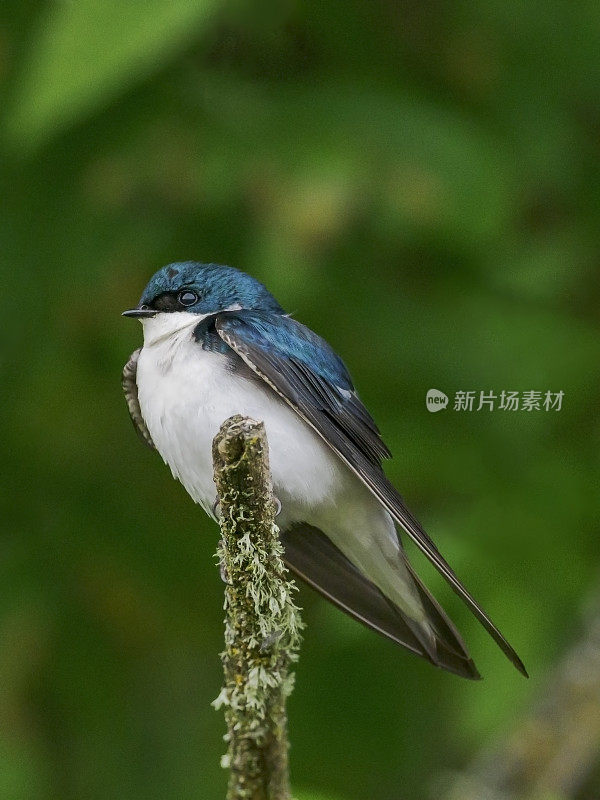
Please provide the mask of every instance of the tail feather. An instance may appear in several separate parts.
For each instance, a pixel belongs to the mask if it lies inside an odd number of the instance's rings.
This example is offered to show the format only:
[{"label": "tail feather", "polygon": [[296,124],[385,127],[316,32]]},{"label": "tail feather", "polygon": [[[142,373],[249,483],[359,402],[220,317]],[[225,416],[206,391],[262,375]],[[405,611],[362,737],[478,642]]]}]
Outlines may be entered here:
[{"label": "tail feather", "polygon": [[407,561],[408,568],[417,588],[428,618],[429,623],[435,632],[437,643],[459,657],[468,657],[467,647],[458,631],[450,619],[433,596],[418,577],[411,566]]},{"label": "tail feather", "polygon": [[481,678],[460,636],[439,605],[420,581],[407,563],[426,613],[428,631],[423,625],[409,618],[351,563],[347,557],[319,530],[309,525],[299,524],[282,533],[281,539],[285,550],[285,561],[291,570],[345,612],[372,629],[445,670],[470,679]]}]

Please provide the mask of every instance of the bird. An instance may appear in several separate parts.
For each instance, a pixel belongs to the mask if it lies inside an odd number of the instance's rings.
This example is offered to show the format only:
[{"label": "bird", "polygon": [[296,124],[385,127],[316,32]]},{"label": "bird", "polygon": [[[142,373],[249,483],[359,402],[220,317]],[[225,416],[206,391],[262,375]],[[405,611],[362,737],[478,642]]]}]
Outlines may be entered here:
[{"label": "bird", "polygon": [[123,369],[122,383],[130,416],[141,439],[158,453],[197,504],[216,521],[218,517],[218,500],[213,476],[212,441],[224,420],[239,413],[265,423],[273,487],[278,509],[277,521],[287,567],[351,617],[444,670],[472,680],[481,677],[458,630],[416,573],[406,553],[403,538],[411,539],[451,586],[521,674],[528,674],[518,654],[461,582],[384,472],[383,460],[392,456],[377,426],[360,399],[342,359],[325,340],[287,313],[261,282],[237,268],[218,264],[189,261],[166,264],[151,277],[137,306],[122,315],[142,321],[143,346],[135,350]]}]

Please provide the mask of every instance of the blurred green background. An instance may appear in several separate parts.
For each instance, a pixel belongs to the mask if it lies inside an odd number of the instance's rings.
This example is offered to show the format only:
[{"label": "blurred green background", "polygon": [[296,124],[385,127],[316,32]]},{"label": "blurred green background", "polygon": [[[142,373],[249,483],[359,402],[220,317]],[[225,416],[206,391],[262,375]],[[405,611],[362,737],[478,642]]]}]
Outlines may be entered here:
[{"label": "blurred green background", "polygon": [[[222,588],[213,556],[218,532],[131,429],[120,387],[120,367],[141,340],[141,328],[118,314],[135,304],[149,276],[165,262],[192,259],[233,264],[264,281],[287,309],[330,341],[342,355],[396,458],[387,470],[439,546],[524,659],[532,679],[521,678],[439,577],[422,565],[430,585],[462,629],[485,680],[473,684],[440,672],[352,622],[303,587],[301,597],[307,629],[290,712],[293,781],[299,800],[421,800],[441,797],[439,786],[508,734],[545,689],[548,674],[581,630],[581,608],[598,579],[598,337],[600,184],[600,7],[597,2],[475,0],[275,2],[258,4],[193,0],[47,2],[6,0],[0,9],[2,356],[3,479],[0,548],[0,795],[1,800],[134,800],[224,797],[222,717],[209,707],[221,682]],[[433,387],[443,390],[564,390],[561,412],[426,412],[425,392]]]}]

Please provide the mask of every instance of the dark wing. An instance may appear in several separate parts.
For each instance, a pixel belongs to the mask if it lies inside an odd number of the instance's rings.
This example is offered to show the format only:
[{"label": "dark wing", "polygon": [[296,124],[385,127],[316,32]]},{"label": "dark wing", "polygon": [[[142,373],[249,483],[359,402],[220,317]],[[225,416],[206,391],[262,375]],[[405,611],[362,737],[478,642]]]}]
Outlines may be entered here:
[{"label": "dark wing", "polygon": [[139,404],[137,384],[136,382],[137,362],[142,348],[139,348],[133,352],[130,358],[123,368],[122,377],[122,385],[130,416],[135,429],[139,436],[149,447],[154,448],[154,444],[144,421]]},{"label": "dark wing", "polygon": [[290,318],[262,312],[244,310],[217,315],[215,326],[221,338],[307,422],[348,465],[380,501],[394,519],[440,572],[519,671],[527,675],[524,665],[512,647],[462,584],[425,531],[408,509],[399,494],[383,473],[379,459],[388,453],[371,418],[357,396],[343,364],[327,343],[303,325]]},{"label": "dark wing", "polygon": [[293,526],[281,534],[285,561],[291,570],[338,607],[365,625],[438,666],[466,678],[476,679],[480,676],[459,635],[437,603],[417,577],[413,576],[429,619],[437,634],[436,639],[435,658],[430,654],[414,631],[414,627],[406,616],[384,596],[382,592],[359,571],[321,531],[311,526],[302,524]]}]

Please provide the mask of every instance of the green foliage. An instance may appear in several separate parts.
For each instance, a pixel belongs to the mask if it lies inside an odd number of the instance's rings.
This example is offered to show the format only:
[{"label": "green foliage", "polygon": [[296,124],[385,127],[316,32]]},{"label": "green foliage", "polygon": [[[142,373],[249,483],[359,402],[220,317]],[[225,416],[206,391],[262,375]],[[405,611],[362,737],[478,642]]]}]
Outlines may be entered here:
[{"label": "green foliage", "polygon": [[40,144],[55,134],[56,130],[76,123],[80,117],[106,105],[113,97],[155,71],[195,39],[216,4],[213,0],[152,0],[142,3],[111,0],[79,0],[51,4],[40,14],[36,33],[32,34],[31,49],[22,67],[22,80],[18,89],[17,102],[7,120],[9,135],[20,144],[28,146]]},{"label": "green foliage", "polygon": [[[218,532],[131,431],[119,383],[121,366],[142,338],[139,328],[118,314],[136,302],[149,275],[160,265],[184,257],[235,264],[265,281],[285,307],[328,339],[342,355],[395,456],[387,471],[464,581],[517,648],[533,677],[521,680],[436,574],[423,570],[428,583],[457,622],[485,679],[478,686],[444,675],[358,626],[303,588],[300,602],[307,627],[290,713],[293,786],[335,800],[423,800],[440,774],[461,769],[480,748],[504,735],[543,685],[545,674],[571,637],[582,601],[597,575],[598,399],[594,379],[600,359],[598,253],[600,186],[598,171],[599,41],[596,4],[529,0],[516,6],[500,0],[404,4],[351,2],[246,4],[5,1],[0,54],[3,120],[0,165],[3,193],[0,230],[3,289],[2,410],[4,459],[0,578],[0,797],[67,800],[223,798],[225,790],[220,763],[222,722],[208,704],[221,682],[222,587],[213,558]],[[443,390],[565,390],[563,409],[559,413],[425,411],[425,392],[433,387]]]},{"label": "green foliage", "polygon": [[305,792],[295,792],[294,800],[335,800],[332,796],[319,793]]}]

